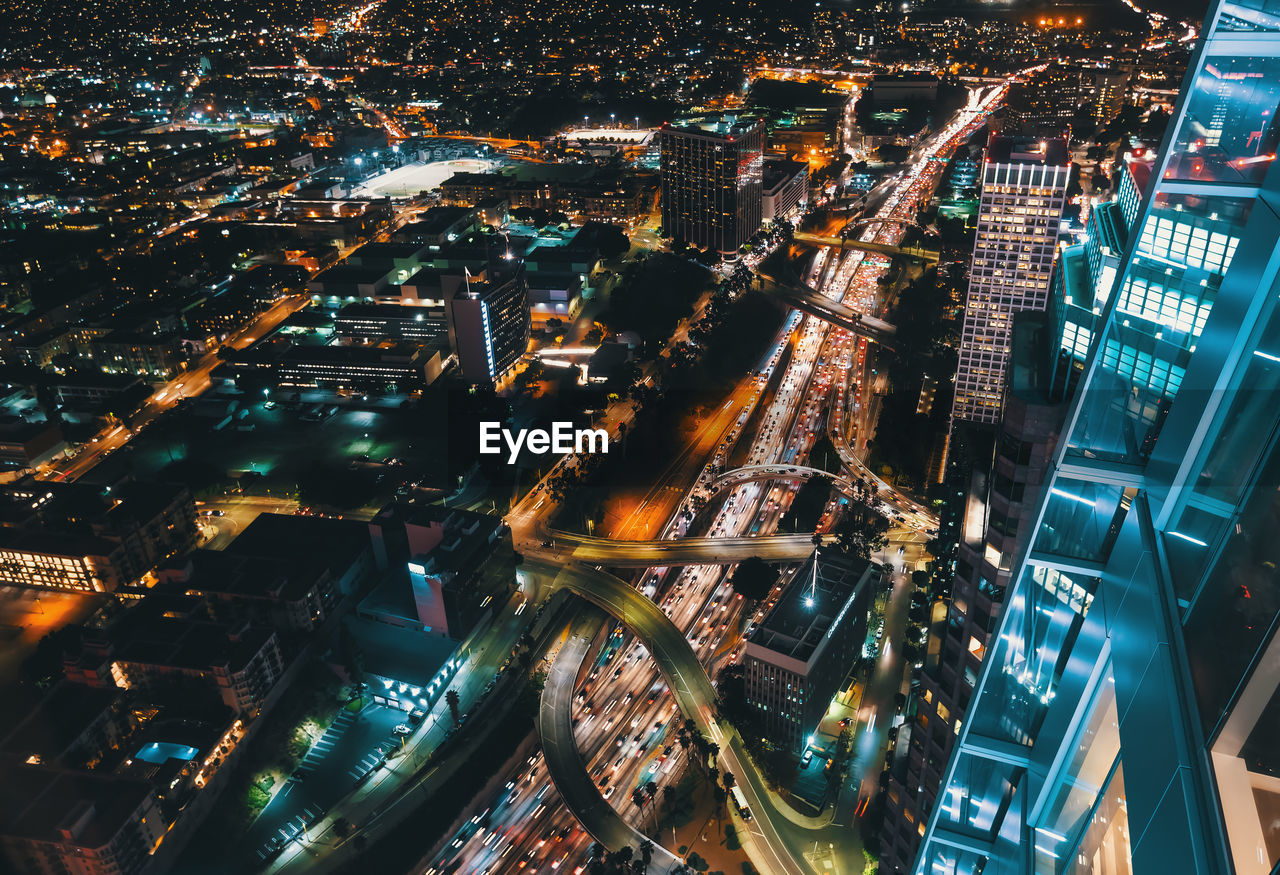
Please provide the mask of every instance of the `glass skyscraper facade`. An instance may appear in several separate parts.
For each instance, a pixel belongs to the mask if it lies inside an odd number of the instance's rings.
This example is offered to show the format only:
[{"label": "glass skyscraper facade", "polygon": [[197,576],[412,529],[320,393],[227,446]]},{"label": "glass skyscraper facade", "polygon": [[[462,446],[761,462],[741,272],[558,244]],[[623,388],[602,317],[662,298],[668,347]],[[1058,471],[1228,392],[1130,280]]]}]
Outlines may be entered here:
[{"label": "glass skyscraper facade", "polygon": [[1212,7],[1111,288],[1091,322],[1088,349],[1028,540],[1013,566],[1000,621],[966,711],[950,728],[957,736],[913,869],[921,875],[1223,873],[1266,875],[1280,865],[1280,430],[1280,173],[1274,162],[1280,106],[1280,0],[1245,0]]}]

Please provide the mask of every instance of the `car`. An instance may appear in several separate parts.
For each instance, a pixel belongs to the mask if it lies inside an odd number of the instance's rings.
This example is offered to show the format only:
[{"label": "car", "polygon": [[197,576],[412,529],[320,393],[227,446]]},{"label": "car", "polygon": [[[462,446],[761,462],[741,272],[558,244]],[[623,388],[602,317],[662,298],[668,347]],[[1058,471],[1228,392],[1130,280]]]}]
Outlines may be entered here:
[{"label": "car", "polygon": [[615,788],[611,786],[604,790],[603,796],[606,800],[610,798]]},{"label": "car", "polygon": [[807,767],[812,760],[814,755],[812,749],[807,749],[804,753],[801,759],[801,763],[802,767]]},{"label": "car", "polygon": [[399,724],[393,728],[393,733],[397,735],[407,735],[412,732],[412,728],[406,724]]}]

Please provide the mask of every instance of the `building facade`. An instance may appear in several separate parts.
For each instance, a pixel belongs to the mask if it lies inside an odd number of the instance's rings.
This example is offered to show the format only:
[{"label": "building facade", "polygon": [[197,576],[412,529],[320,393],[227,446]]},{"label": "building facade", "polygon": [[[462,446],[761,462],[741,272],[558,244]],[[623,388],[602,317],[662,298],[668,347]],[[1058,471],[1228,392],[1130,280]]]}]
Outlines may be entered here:
[{"label": "building facade", "polygon": [[1150,175],[1150,164],[1127,155],[1115,199],[1095,206],[1089,213],[1084,241],[1061,248],[1054,276],[1054,288],[1049,305],[1058,339],[1051,381],[1055,392],[1065,397],[1073,388],[1083,367],[1101,313],[1111,289],[1134,227]]},{"label": "building facade", "polygon": [[913,872],[923,873],[1270,873],[1280,861],[1278,728],[1280,580],[1277,576],[1275,495],[1280,487],[1280,174],[1270,159],[1280,132],[1280,5],[1264,2],[1218,2],[1210,9],[1116,284],[1103,312],[1034,514],[1031,538],[1014,563],[1003,611],[928,819]]},{"label": "building facade", "polygon": [[727,255],[733,254],[758,231],[762,223],[763,196],[762,192],[764,125],[759,119],[741,119],[735,116],[720,116],[680,127],[664,126],[661,132],[661,204],[664,233],[701,248],[709,248]]},{"label": "building facade", "polygon": [[763,182],[763,217],[766,222],[779,222],[807,207],[809,196],[809,169],[807,163],[785,159],[774,159],[765,162]]},{"label": "building facade", "polygon": [[940,781],[984,659],[1000,619],[1013,562],[1031,536],[1031,519],[1067,407],[1048,393],[1054,334],[1046,313],[1026,312],[1015,317],[1010,385],[1003,419],[993,446],[977,441],[967,470],[967,489],[956,499],[964,503],[945,617],[931,628],[924,664],[916,675],[906,711],[908,717],[894,741],[881,842],[881,871],[888,875],[909,872],[928,814],[936,800]]},{"label": "building facade", "polygon": [[1070,172],[1065,143],[1061,140],[1031,142],[993,135],[982,171],[982,190],[962,334],[952,413],[952,419],[993,425],[999,423],[1003,404],[1013,314],[1026,310],[1044,310],[1048,300],[1058,231]]}]

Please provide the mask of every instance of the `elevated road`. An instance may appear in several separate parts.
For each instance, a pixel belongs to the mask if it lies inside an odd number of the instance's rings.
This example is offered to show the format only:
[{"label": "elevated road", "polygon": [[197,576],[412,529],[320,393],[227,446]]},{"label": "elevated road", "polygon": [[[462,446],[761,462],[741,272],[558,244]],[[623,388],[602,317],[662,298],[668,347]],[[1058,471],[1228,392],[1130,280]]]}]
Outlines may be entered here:
[{"label": "elevated road", "polygon": [[855,493],[854,484],[848,479],[821,469],[798,465],[767,464],[746,466],[725,471],[714,478],[706,486],[712,495],[722,490],[747,483],[778,481],[803,481],[818,476],[830,479],[835,489],[848,496],[853,497]]},{"label": "elevated road", "polygon": [[[730,728],[720,726],[715,716],[716,695],[714,686],[683,634],[657,605],[627,583],[607,573],[575,564],[558,569],[537,563],[533,570],[555,575],[552,588],[570,592],[598,606],[620,621],[645,644],[684,716],[694,720],[700,731],[720,748],[721,768],[733,772],[754,816],[749,829],[739,828],[739,835],[753,863],[767,875],[811,875],[814,871],[803,856],[804,847],[789,848],[779,829],[795,829],[791,822],[775,807],[757,771],[750,764],[740,738]],[[548,699],[544,697],[542,707],[547,708]],[[572,677],[568,685],[572,696]]]},{"label": "elevated road", "polygon": [[829,246],[845,250],[857,250],[910,259],[926,264],[936,264],[939,259],[939,253],[915,248],[906,248],[895,245],[862,240],[852,237],[819,235],[805,232],[796,232],[792,238],[794,242],[817,247]]},{"label": "elevated road", "polygon": [[758,288],[765,293],[774,295],[796,309],[860,336],[887,346],[893,346],[896,329],[893,325],[855,310],[822,294],[794,278],[770,275],[762,266],[757,269]]},{"label": "elevated road", "polygon": [[[550,669],[541,697],[537,725],[549,774],[568,809],[592,838],[613,852],[627,845],[636,850],[648,837],[631,827],[606,800],[589,776],[575,739],[572,723],[572,700],[582,666],[591,649],[591,641],[604,625],[603,615],[595,609],[588,608],[579,612],[570,628],[568,640],[561,647]],[[654,841],[652,857],[647,871],[653,875],[666,875],[677,869],[683,861],[668,849]]]},{"label": "elevated road", "polygon": [[707,537],[670,540],[627,541],[589,536],[553,530],[549,533],[552,546],[526,548],[523,552],[530,557],[551,561],[566,561],[620,568],[672,567],[686,565],[722,565],[738,563],[754,556],[771,562],[802,561],[814,550],[813,536],[809,534],[794,534],[751,537],[711,538]]}]

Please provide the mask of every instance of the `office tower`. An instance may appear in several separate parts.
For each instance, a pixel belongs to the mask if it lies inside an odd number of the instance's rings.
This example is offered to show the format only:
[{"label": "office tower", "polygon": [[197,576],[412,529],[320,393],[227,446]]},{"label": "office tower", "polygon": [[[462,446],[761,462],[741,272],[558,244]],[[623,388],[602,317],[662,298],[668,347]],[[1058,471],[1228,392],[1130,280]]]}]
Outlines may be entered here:
[{"label": "office tower", "polygon": [[1117,193],[1112,200],[1098,204],[1090,211],[1083,241],[1061,248],[1053,278],[1053,291],[1049,305],[1058,341],[1051,379],[1051,393],[1058,397],[1069,397],[1082,370],[1096,327],[1126,250],[1150,176],[1152,155],[1141,156],[1125,155]]},{"label": "office tower", "polygon": [[992,135],[982,173],[982,190],[952,411],[952,419],[993,425],[1000,422],[1013,314],[1026,310],[1044,310],[1048,299],[1056,240],[1070,172],[1064,140],[1031,141]]},{"label": "office tower", "polygon": [[1033,74],[1026,80],[1012,86],[1006,104],[1005,119],[1002,128],[1009,135],[1032,137],[1063,137],[1070,130],[1072,119],[1081,103],[1082,93],[1082,72],[1078,66],[1055,63]]},{"label": "office tower", "polygon": [[476,384],[492,384],[500,381],[509,374],[526,350],[530,339],[531,323],[527,284],[522,263],[516,260],[511,268],[499,271],[491,267],[485,271],[484,280],[477,280],[468,275],[465,282],[452,292],[447,300],[449,336],[458,360],[463,378]]},{"label": "office tower", "polygon": [[1049,391],[1056,334],[1046,312],[1027,311],[1015,315],[1005,413],[993,445],[980,434],[968,434],[952,448],[948,480],[946,502],[960,517],[945,619],[931,630],[924,664],[917,676],[906,711],[908,718],[895,737],[881,833],[881,872],[908,873],[956,736],[953,727],[961,722],[1001,613],[1014,559],[1031,536],[1032,516],[1067,405],[1055,401]]},{"label": "office tower", "polygon": [[664,233],[698,247],[716,250],[728,256],[734,254],[761,227],[763,199],[762,188],[764,123],[758,119],[724,115],[677,127],[666,125],[661,131],[661,203]]},{"label": "office tower", "polygon": [[1279,861],[1280,709],[1277,622],[1280,618],[1280,532],[1275,497],[1280,489],[1280,174],[1270,157],[1280,96],[1280,6],[1267,2],[1218,2],[1210,9],[1117,281],[1104,309],[1033,516],[1030,541],[1015,559],[1001,618],[961,725],[912,871],[919,873],[1136,873],[1270,873]]},{"label": "office tower", "polygon": [[876,564],[847,558],[835,552],[815,550],[806,563],[794,574],[783,596],[748,638],[743,659],[746,700],[772,744],[787,747],[798,755],[811,741],[819,722],[862,651],[866,636],[868,614],[881,574]]},{"label": "office tower", "polygon": [[1104,126],[1118,115],[1124,104],[1129,78],[1129,72],[1105,68],[1085,71],[1083,86],[1093,119],[1100,126]]}]

